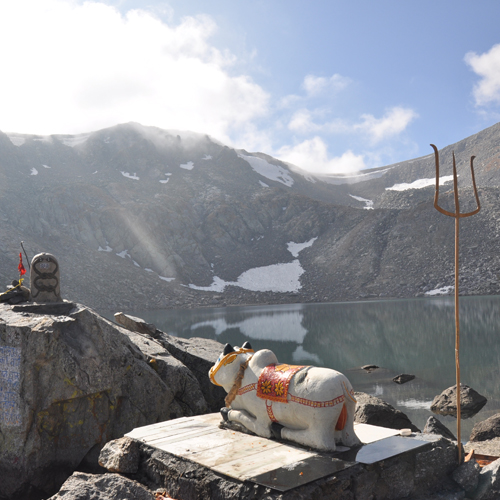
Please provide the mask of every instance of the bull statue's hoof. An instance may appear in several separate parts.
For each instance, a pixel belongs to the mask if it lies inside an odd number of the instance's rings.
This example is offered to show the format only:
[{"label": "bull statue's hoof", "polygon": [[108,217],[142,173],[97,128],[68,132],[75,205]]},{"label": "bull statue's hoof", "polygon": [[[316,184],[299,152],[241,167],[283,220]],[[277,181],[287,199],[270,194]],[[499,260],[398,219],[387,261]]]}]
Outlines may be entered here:
[{"label": "bull statue's hoof", "polygon": [[273,422],[271,425],[271,431],[273,435],[274,438],[278,440],[281,440],[281,432],[284,427],[284,426],[276,422]]},{"label": "bull statue's hoof", "polygon": [[220,409],[220,412],[224,421],[227,422],[228,420],[228,416],[230,409],[226,407],[224,407]]}]

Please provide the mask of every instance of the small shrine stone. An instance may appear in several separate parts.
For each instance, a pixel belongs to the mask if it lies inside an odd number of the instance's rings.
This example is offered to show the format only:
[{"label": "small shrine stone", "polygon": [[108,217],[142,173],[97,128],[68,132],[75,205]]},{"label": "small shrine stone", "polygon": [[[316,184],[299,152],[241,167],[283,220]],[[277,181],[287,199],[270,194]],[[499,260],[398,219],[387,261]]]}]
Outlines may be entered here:
[{"label": "small shrine stone", "polygon": [[393,378],[394,383],[403,384],[412,380],[415,379],[415,375],[407,374],[401,374]]},{"label": "small shrine stone", "polygon": [[46,253],[41,253],[36,255],[32,260],[30,270],[31,297],[31,301],[39,303],[62,302],[60,290],[60,278],[59,265],[57,260],[52,254]]},{"label": "small shrine stone", "polygon": [[[487,402],[487,399],[468,386],[461,383],[460,394],[461,418],[470,418],[479,412]],[[457,418],[457,412],[456,385],[445,390],[439,395],[435,397],[431,406],[431,411],[434,413],[446,416],[447,415]]]}]

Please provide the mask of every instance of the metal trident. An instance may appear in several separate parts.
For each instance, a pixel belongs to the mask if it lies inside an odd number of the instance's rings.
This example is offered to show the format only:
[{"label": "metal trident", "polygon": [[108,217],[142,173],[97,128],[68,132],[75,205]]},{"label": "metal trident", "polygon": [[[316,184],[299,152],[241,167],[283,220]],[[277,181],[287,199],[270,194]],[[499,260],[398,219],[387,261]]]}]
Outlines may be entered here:
[{"label": "metal trident", "polygon": [[454,151],[452,152],[453,162],[453,184],[455,212],[451,212],[444,209],[438,205],[439,193],[439,154],[436,146],[431,144],[435,154],[436,174],[436,183],[434,203],[434,208],[444,215],[455,218],[455,351],[456,381],[457,389],[456,393],[457,415],[457,423],[458,457],[459,465],[461,462],[461,413],[460,390],[460,373],[459,350],[460,338],[459,315],[459,284],[458,280],[459,258],[459,222],[460,218],[470,217],[480,211],[480,203],[476,186],[473,165],[474,155],[470,159],[470,165],[472,181],[477,208],[470,212],[460,214],[456,165]]}]

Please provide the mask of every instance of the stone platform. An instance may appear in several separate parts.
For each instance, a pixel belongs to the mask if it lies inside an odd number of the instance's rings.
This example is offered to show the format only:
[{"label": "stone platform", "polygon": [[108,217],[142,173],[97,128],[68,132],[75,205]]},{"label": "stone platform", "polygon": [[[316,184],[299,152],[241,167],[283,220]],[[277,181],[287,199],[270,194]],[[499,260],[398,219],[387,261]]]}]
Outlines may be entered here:
[{"label": "stone platform", "polygon": [[454,488],[447,475],[457,467],[457,449],[455,443],[434,435],[417,433],[407,437],[398,436],[400,431],[356,423],[355,430],[363,445],[352,449],[339,446],[335,453],[321,453],[292,444],[270,440],[220,427],[221,420],[220,413],[180,418],[135,429],[126,436],[140,443],[141,454],[138,477],[152,488],[165,488],[170,495],[179,500],[194,500],[210,498],[231,499],[296,499],[371,499],[376,492],[376,499],[403,498],[439,489]]}]

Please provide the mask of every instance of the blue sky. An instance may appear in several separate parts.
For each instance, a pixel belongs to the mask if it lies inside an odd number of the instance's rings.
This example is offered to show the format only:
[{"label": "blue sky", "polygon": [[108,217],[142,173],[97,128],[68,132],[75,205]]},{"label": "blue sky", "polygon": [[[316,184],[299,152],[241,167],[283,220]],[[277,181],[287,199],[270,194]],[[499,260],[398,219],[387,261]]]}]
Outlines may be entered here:
[{"label": "blue sky", "polygon": [[365,1],[231,0],[185,0],[157,1],[113,0],[86,2],[75,0],[18,0],[0,4],[0,37],[3,65],[0,83],[0,131],[45,134],[86,132],[129,121],[166,128],[206,133],[230,146],[269,153],[313,172],[348,171],[380,166],[432,153],[429,143],[442,147],[462,139],[500,121],[500,1]]}]

